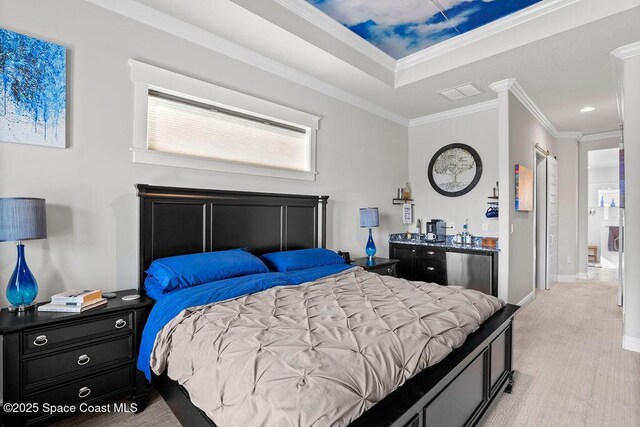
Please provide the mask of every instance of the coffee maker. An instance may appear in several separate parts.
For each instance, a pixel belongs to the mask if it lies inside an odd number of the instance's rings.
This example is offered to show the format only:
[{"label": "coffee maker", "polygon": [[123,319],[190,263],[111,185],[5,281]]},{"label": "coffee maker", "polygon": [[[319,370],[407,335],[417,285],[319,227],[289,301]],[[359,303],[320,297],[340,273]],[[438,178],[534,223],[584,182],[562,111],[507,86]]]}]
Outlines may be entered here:
[{"label": "coffee maker", "polygon": [[432,242],[444,242],[446,239],[446,224],[443,220],[439,219],[433,219],[426,223],[426,240]]}]

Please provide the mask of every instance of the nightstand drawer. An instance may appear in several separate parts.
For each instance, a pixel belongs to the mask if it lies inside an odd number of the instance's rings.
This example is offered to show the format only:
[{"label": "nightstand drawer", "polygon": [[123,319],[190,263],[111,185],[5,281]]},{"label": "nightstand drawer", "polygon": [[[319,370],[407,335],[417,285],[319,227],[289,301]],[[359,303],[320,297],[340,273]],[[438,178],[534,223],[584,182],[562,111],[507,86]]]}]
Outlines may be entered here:
[{"label": "nightstand drawer", "polygon": [[68,380],[69,375],[76,376],[86,371],[112,363],[131,361],[133,357],[133,348],[132,335],[127,335],[117,339],[76,348],[62,352],[40,357],[30,358],[24,362],[24,385],[26,389],[45,381]]},{"label": "nightstand drawer", "polygon": [[369,272],[375,273],[380,275],[395,276],[395,264],[391,265],[390,265],[372,268],[368,269]]},{"label": "nightstand drawer", "polygon": [[[129,364],[128,366],[84,379],[75,381],[71,383],[28,396],[23,400],[26,402],[39,403],[42,412],[42,404],[47,403],[51,405],[78,405],[84,402],[90,403],[113,395],[118,395],[131,388],[131,379],[133,367]],[[27,414],[27,418],[28,422],[34,422],[47,416],[48,414],[40,412],[36,413]]]},{"label": "nightstand drawer", "polygon": [[24,349],[25,353],[29,353],[48,349],[67,344],[76,343],[80,341],[88,339],[126,331],[131,331],[133,318],[132,312],[123,312],[109,316],[92,319],[86,319],[73,325],[63,324],[64,326],[29,331],[24,334]]}]

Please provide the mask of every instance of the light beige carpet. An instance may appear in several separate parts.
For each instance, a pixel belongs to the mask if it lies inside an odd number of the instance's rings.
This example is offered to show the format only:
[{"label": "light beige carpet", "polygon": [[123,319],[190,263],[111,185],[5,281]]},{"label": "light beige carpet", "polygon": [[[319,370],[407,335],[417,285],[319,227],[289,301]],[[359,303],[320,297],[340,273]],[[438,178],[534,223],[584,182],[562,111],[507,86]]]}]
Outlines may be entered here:
[{"label": "light beige carpet", "polygon": [[[485,426],[616,426],[640,426],[640,354],[621,350],[621,309],[616,306],[616,283],[578,282],[570,284],[559,283],[549,291],[539,291],[536,300],[520,313],[515,323],[515,360],[516,378],[512,394],[502,396],[485,422]],[[119,426],[172,426],[180,425],[160,396],[154,392],[145,411],[138,415],[121,414],[82,415],[59,422],[56,426],[87,426],[96,427]]]},{"label": "light beige carpet", "polygon": [[570,284],[559,283],[548,291],[538,291],[536,300],[522,311],[515,322],[515,383],[512,394],[503,395],[485,422],[485,426],[640,426],[640,354],[623,350],[621,346],[622,327],[621,316],[622,309],[616,306],[617,284],[591,281],[581,281]]}]

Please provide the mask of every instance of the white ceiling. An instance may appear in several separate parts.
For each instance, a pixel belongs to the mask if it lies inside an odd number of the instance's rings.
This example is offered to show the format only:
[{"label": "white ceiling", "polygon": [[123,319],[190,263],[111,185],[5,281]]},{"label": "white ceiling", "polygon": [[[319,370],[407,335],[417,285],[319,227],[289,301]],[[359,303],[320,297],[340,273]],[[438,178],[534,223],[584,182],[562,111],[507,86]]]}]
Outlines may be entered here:
[{"label": "white ceiling", "polygon": [[588,152],[588,164],[589,168],[593,169],[602,168],[610,168],[619,166],[619,149],[615,148],[610,149],[594,150]]},{"label": "white ceiling", "polygon": [[[613,49],[640,40],[640,0],[618,0],[604,3],[634,8],[560,33],[552,12],[536,19],[542,31],[553,26],[555,35],[531,42],[526,36],[519,40],[517,31],[504,41],[504,46],[523,45],[467,63],[455,58],[456,50],[434,57],[438,62],[422,62],[419,66],[433,65],[432,70],[448,70],[435,74],[419,69],[424,78],[418,78],[416,73],[399,86],[398,79],[411,73],[410,68],[400,72],[381,65],[377,58],[345,44],[319,31],[310,31],[309,23],[286,9],[274,7],[284,0],[191,0],[179,2],[171,0],[136,0],[140,3],[221,37],[356,96],[405,118],[416,118],[493,99],[496,95],[487,88],[489,84],[507,78],[515,78],[560,132],[575,131],[587,134],[617,129],[618,124],[614,82],[610,54]],[[486,93],[464,100],[451,102],[435,92],[470,81],[474,82]],[[578,111],[587,104],[597,109],[587,115]],[[587,20],[599,16],[596,12],[591,12],[580,19]],[[576,4],[593,4],[593,0],[575,0]],[[260,16],[235,3],[258,10]],[[480,57],[477,53],[466,55],[472,59]],[[470,45],[456,53],[472,49]]]}]

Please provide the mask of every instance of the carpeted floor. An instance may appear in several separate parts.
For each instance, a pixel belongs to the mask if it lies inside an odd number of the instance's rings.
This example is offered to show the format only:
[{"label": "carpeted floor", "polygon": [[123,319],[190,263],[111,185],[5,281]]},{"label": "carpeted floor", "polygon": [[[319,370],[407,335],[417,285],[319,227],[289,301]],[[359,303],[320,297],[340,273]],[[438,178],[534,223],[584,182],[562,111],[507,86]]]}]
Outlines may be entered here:
[{"label": "carpeted floor", "polygon": [[516,379],[512,394],[503,396],[486,420],[484,426],[640,426],[640,354],[621,349],[622,323],[622,309],[616,306],[617,284],[612,282],[580,281],[572,284],[559,283],[548,291],[539,291],[534,302],[524,309],[517,318],[515,330],[515,359]]},{"label": "carpeted floor", "polygon": [[[538,291],[536,300],[520,313],[515,323],[515,360],[516,378],[512,394],[502,396],[483,426],[640,426],[640,354],[621,350],[622,325],[620,308],[616,306],[617,284],[592,281],[580,281],[572,284],[559,283],[549,291]],[[60,422],[55,426],[89,426],[93,427],[122,426],[172,426],[180,425],[160,396],[154,392],[145,411],[138,415],[123,414],[82,415]]]}]

